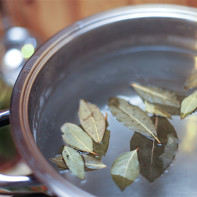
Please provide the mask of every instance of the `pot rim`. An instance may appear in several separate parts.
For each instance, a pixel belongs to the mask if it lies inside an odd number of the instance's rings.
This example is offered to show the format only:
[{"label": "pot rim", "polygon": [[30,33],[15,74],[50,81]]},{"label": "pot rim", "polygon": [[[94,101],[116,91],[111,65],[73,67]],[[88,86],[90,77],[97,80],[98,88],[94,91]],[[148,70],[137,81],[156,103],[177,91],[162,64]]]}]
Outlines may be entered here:
[{"label": "pot rim", "polygon": [[156,4],[148,4],[150,5],[129,6],[103,12],[92,16],[77,22],[61,31],[54,36],[42,45],[27,62],[23,68],[15,84],[12,95],[11,104],[11,114],[10,119],[13,136],[17,147],[22,156],[35,175],[42,183],[48,187],[48,189],[58,196],[71,196],[75,195],[88,196],[92,196],[92,195],[73,185],[59,174],[48,162],[41,153],[36,144],[32,135],[28,122],[28,104],[30,92],[37,75],[44,66],[48,59],[58,50],[76,37],[94,28],[117,21],[128,19],[151,17],[161,17],[176,18],[197,22],[197,9],[183,6]]}]

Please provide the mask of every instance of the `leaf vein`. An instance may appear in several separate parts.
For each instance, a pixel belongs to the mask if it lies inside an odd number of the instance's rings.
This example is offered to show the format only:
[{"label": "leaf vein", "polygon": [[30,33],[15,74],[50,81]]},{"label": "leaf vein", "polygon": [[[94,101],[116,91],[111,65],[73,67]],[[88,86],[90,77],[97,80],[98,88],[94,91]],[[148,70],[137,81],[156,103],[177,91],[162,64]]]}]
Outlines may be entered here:
[{"label": "leaf vein", "polygon": [[90,109],[89,110],[89,106],[86,104],[88,110],[90,114],[90,119],[92,120],[95,130],[96,135],[98,140],[99,143],[100,141],[98,133],[98,130],[96,124],[96,123]]},{"label": "leaf vein", "polygon": [[190,106],[192,102],[193,104],[193,102],[196,98],[194,96],[187,106],[187,109],[186,107],[185,111],[186,113],[188,109]]},{"label": "leaf vein", "polygon": [[122,109],[122,111],[133,119],[146,129],[155,139],[155,135],[145,126],[147,125],[145,125],[137,119],[131,114],[124,110],[124,107],[123,109],[120,105],[119,107],[121,111]]},{"label": "leaf vein", "polygon": [[124,172],[124,177],[127,177],[125,176],[128,169],[129,164],[134,155],[135,152],[133,152],[128,161]]},{"label": "leaf vein", "polygon": [[77,136],[73,134],[74,137],[85,147],[90,151],[88,152],[92,152],[92,150],[81,141]]},{"label": "leaf vein", "polygon": [[66,151],[71,158],[77,170],[77,166],[73,158],[72,157],[72,156],[67,148],[65,146],[66,150]]}]

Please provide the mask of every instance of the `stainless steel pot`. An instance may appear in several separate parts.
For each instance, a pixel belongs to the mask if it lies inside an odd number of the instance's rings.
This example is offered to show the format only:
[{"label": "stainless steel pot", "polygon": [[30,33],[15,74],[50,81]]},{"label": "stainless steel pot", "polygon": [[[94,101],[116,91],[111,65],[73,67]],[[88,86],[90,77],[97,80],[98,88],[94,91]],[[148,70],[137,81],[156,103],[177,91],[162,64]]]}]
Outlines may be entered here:
[{"label": "stainless steel pot", "polygon": [[[115,95],[124,95],[136,100],[135,94],[128,85],[130,81],[134,81],[166,87],[181,92],[185,92],[183,85],[186,79],[192,71],[196,69],[197,25],[197,10],[186,7],[167,5],[145,5],[141,6],[126,7],[105,12],[80,21],[65,29],[56,35],[39,48],[26,64],[19,75],[13,91],[10,112],[10,122],[15,142],[22,156],[32,170],[33,176],[8,177],[0,174],[1,184],[6,190],[1,190],[2,193],[11,191],[18,181],[27,186],[31,180],[34,184],[41,183],[47,187],[49,193],[59,196],[89,196],[93,195],[108,196],[123,195],[144,196],[164,196],[197,195],[197,190],[195,184],[197,177],[197,166],[190,164],[197,162],[197,148],[194,144],[190,157],[182,146],[185,141],[185,133],[191,118],[179,123],[176,117],[172,122],[176,127],[180,142],[180,147],[173,171],[164,176],[153,184],[149,184],[142,179],[137,183],[132,184],[131,190],[123,193],[109,181],[103,181],[96,187],[95,178],[90,178],[90,186],[75,180],[75,178],[67,176],[68,181],[57,172],[48,160],[56,154],[59,147],[62,143],[60,127],[65,121],[77,123],[77,111],[79,98],[84,98],[97,104],[105,111],[108,97]],[[123,144],[129,141],[133,133],[127,132],[119,134],[115,131],[119,129],[123,130],[126,128],[113,126],[111,118],[109,122],[114,133],[109,142],[114,143],[121,139]],[[1,125],[8,122],[9,110],[0,113]],[[126,151],[124,146],[109,148],[108,154],[112,156],[118,151]],[[109,168],[101,174],[109,173],[110,163]],[[98,181],[102,178],[98,176]]]}]

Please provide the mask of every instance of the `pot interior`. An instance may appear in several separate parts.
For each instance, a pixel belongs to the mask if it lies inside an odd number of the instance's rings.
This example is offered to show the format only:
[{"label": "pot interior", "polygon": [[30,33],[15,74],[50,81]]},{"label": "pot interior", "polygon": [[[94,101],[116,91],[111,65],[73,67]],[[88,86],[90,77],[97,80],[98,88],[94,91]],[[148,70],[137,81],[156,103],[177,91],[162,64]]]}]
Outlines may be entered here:
[{"label": "pot interior", "polygon": [[83,29],[71,36],[68,43],[65,38],[63,46],[59,47],[46,63],[44,67],[38,75],[35,81],[31,91],[29,103],[29,122],[33,135],[38,146],[43,155],[58,172],[60,170],[48,160],[57,154],[60,146],[64,144],[61,135],[60,127],[66,122],[79,124],[78,113],[79,100],[82,98],[99,106],[103,113],[108,112],[108,119],[110,135],[110,141],[108,150],[106,156],[102,157],[102,162],[106,164],[107,168],[100,170],[85,173],[85,179],[83,182],[68,171],[61,171],[62,176],[78,187],[95,195],[100,196],[179,196],[183,195],[194,196],[197,192],[196,184],[197,174],[197,149],[196,138],[197,140],[196,125],[197,117],[195,113],[187,118],[181,121],[179,116],[174,116],[170,122],[176,130],[179,141],[178,150],[172,164],[158,179],[151,183],[141,175],[129,186],[122,192],[113,181],[110,174],[110,169],[113,162],[118,156],[125,152],[130,151],[130,141],[133,135],[134,131],[128,129],[115,119],[110,112],[107,106],[108,99],[113,96],[121,96],[128,100],[132,103],[145,109],[142,101],[130,86],[130,82],[137,82],[146,85],[153,85],[177,91],[184,95],[188,95],[191,92],[184,89],[184,84],[189,75],[197,68],[196,57],[196,38],[197,26],[195,21],[171,17],[142,17],[140,18],[131,18],[118,20],[115,22],[108,22]]}]

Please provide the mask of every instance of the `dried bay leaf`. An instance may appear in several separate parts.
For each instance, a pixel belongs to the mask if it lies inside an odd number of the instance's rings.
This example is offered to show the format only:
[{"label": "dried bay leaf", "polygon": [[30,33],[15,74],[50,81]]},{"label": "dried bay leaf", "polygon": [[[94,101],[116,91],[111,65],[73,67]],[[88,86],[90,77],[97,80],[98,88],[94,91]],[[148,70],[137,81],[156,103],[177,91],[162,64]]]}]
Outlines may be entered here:
[{"label": "dried bay leaf", "polygon": [[153,182],[162,175],[169,166],[170,166],[174,159],[177,151],[178,149],[178,138],[176,132],[174,128],[166,118],[158,117],[154,117],[153,115],[152,120],[157,128],[157,132],[158,136],[161,141],[161,145],[159,145],[153,141],[151,139],[147,138],[139,133],[135,132],[130,142],[130,149],[131,151],[137,149],[135,148],[139,148],[138,152],[138,156],[140,168],[140,171],[141,175],[145,177],[148,181]]},{"label": "dried bay leaf", "polygon": [[157,137],[157,133],[155,127],[147,114],[138,107],[133,105],[122,99],[113,97],[109,99],[108,104],[109,107],[113,116],[115,116],[117,120],[121,122],[127,127],[138,132],[140,132],[147,136],[152,137],[156,139],[159,144],[160,142],[160,141]]},{"label": "dried bay leaf", "polygon": [[181,119],[183,119],[193,112],[197,107],[197,91],[194,92],[184,99],[181,104]]},{"label": "dried bay leaf", "polygon": [[110,136],[110,131],[106,129],[106,130],[101,143],[97,143],[93,141],[93,145],[94,153],[95,151],[98,155],[98,157],[96,158],[101,159],[102,156],[106,156],[105,155],[108,149]]},{"label": "dried bay leaf", "polygon": [[83,128],[92,138],[95,142],[100,143],[102,140],[105,130],[106,126],[106,122],[104,117],[99,108],[95,105],[87,102],[81,99],[80,101],[79,108],[79,116],[80,122]]},{"label": "dried bay leaf", "polygon": [[164,105],[166,105],[178,108],[180,107],[180,102],[177,96],[174,92],[167,90],[162,89],[158,87],[144,86],[141,85],[136,83],[132,83],[131,85],[135,90],[138,94],[139,96],[151,103],[156,103]]},{"label": "dried bay leaf", "polygon": [[186,81],[184,86],[186,89],[195,88],[197,87],[197,72],[193,72],[195,73],[192,73],[191,77],[190,75],[189,77]]},{"label": "dried bay leaf", "polygon": [[57,167],[61,168],[62,169],[68,169],[68,167],[64,161],[61,155],[59,155],[53,158],[50,158],[51,161],[57,165]]},{"label": "dried bay leaf", "polygon": [[150,113],[164,117],[171,119],[172,119],[171,115],[167,112],[162,109],[158,106],[150,103],[146,101],[145,102],[145,111],[149,113]]},{"label": "dried bay leaf", "polygon": [[[86,169],[85,167],[85,171],[90,171],[90,169],[93,170],[101,169],[106,167],[108,167],[99,160],[94,157],[88,155],[82,154],[83,159],[84,157],[85,162],[85,164],[84,162]],[[50,158],[50,162],[51,161],[56,164],[59,169],[60,167],[60,170],[64,170],[68,169],[68,167],[64,161],[62,155],[57,155],[56,157],[52,158]]]},{"label": "dried bay leaf", "polygon": [[81,156],[84,158],[85,162],[85,166],[90,169],[96,170],[97,169],[101,169],[106,167],[108,167],[99,160],[95,158],[88,155],[85,155],[85,154]]},{"label": "dried bay leaf", "polygon": [[69,145],[79,150],[89,152],[96,155],[98,155],[93,152],[93,142],[90,136],[86,133],[78,126],[74,124],[70,123],[65,123],[61,128],[63,135],[62,136],[64,141]]},{"label": "dried bay leaf", "polygon": [[162,110],[166,111],[168,114],[173,115],[180,115],[180,108],[177,108],[170,106],[158,104],[153,104],[158,107]]},{"label": "dried bay leaf", "polygon": [[70,147],[66,146],[65,146],[62,153],[62,156],[66,164],[72,173],[76,176],[82,179],[86,178],[85,177],[84,162],[82,157],[77,151]]},{"label": "dried bay leaf", "polygon": [[124,153],[117,158],[116,159],[113,163],[111,169],[111,174],[114,181],[119,187],[122,191],[129,185],[138,177],[139,173],[139,164],[138,159],[137,150],[132,150],[134,151]]}]

